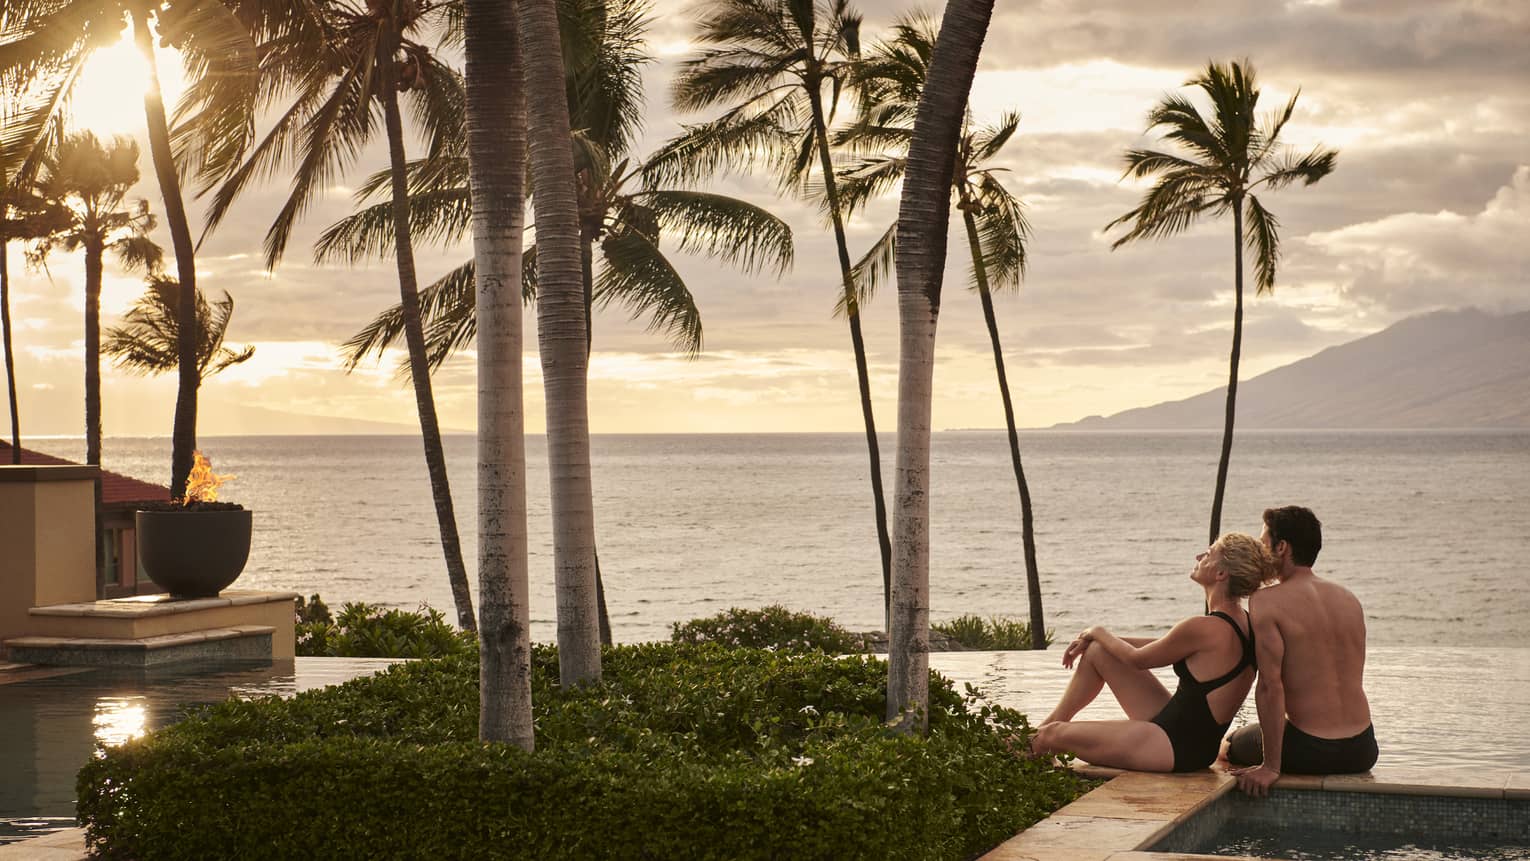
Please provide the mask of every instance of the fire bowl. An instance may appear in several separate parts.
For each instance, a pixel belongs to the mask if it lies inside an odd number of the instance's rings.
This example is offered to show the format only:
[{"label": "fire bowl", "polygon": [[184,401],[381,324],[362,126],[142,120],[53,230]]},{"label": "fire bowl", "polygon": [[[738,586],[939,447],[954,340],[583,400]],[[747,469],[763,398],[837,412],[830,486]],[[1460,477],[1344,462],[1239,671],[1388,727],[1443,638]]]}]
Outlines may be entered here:
[{"label": "fire bowl", "polygon": [[251,543],[252,511],[238,510],[137,511],[135,516],[137,553],[141,571],[175,598],[199,598],[214,597],[238,578],[246,564]]}]

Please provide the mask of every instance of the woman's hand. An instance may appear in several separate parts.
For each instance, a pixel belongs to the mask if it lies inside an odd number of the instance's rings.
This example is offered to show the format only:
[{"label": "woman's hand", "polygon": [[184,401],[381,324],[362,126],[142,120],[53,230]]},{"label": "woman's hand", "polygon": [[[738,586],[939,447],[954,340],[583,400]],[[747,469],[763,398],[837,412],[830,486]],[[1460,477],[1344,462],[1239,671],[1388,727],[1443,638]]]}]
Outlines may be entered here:
[{"label": "woman's hand", "polygon": [[1088,648],[1093,639],[1092,632],[1096,629],[1090,628],[1080,633],[1066,648],[1062,660],[1063,666],[1067,669],[1072,669],[1074,662],[1083,655]]}]

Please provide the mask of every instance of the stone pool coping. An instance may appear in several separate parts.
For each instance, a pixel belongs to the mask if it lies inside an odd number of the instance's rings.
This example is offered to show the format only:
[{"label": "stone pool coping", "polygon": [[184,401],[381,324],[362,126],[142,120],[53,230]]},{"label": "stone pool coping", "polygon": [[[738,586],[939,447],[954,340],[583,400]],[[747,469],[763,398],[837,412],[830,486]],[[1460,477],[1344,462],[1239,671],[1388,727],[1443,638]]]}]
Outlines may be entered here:
[{"label": "stone pool coping", "polygon": [[[1156,774],[1080,765],[1075,769],[1086,776],[1106,779],[1105,783],[985,854],[980,861],[1266,861],[1248,856],[1205,855],[1144,850],[1219,797],[1236,790],[1233,776],[1217,768],[1183,774]],[[1433,795],[1478,798],[1530,799],[1530,772],[1449,772],[1421,769],[1381,768],[1365,774],[1334,776],[1285,775],[1277,779],[1275,789],[1405,795]]]}]

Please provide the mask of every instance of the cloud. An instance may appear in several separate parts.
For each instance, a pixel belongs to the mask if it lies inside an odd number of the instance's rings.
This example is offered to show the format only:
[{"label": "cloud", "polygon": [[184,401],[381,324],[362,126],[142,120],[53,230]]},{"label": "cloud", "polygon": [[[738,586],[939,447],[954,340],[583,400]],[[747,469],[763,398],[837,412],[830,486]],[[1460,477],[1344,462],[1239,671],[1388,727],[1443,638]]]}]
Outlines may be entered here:
[{"label": "cloud", "polygon": [[1501,310],[1522,307],[1530,276],[1530,260],[1523,241],[1530,232],[1530,166],[1519,166],[1506,186],[1500,187],[1478,212],[1465,214],[1444,210],[1432,213],[1406,212],[1309,236],[1307,242],[1340,259],[1338,265],[1344,295],[1356,301],[1394,312],[1406,313],[1471,304]]}]

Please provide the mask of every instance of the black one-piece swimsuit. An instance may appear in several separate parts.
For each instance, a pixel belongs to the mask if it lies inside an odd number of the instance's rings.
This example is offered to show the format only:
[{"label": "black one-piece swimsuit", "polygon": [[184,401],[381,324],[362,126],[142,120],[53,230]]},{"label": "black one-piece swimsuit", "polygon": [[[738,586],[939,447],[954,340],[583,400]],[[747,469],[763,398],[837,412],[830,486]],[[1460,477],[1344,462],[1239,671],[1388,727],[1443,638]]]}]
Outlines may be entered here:
[{"label": "black one-piece swimsuit", "polygon": [[1254,666],[1254,643],[1251,623],[1246,637],[1231,617],[1219,611],[1208,614],[1223,619],[1234,629],[1243,648],[1241,660],[1231,671],[1211,681],[1203,682],[1196,680],[1189,670],[1184,659],[1174,663],[1173,668],[1179,679],[1178,688],[1163,709],[1150,720],[1165,730],[1172,746],[1175,772],[1195,771],[1209,767],[1216,759],[1222,740],[1231,722],[1220,723],[1213,717],[1207,698],[1210,693],[1232,681],[1248,667]]}]

